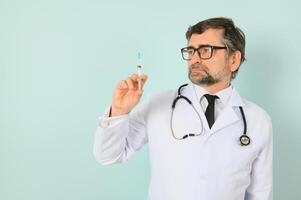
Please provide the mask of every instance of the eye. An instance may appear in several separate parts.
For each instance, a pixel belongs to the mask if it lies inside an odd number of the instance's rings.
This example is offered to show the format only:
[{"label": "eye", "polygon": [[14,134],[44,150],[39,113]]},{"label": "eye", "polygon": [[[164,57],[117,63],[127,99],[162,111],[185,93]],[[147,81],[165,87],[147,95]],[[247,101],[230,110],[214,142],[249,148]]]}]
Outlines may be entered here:
[{"label": "eye", "polygon": [[188,54],[189,55],[193,55],[194,51],[195,50],[191,48],[187,48],[183,50],[185,51],[184,52]]},{"label": "eye", "polygon": [[205,47],[200,47],[199,49],[199,53],[201,57],[201,58],[206,59],[210,58],[212,54],[212,50],[210,46],[203,46]]},{"label": "eye", "polygon": [[201,49],[200,47],[200,52],[203,54],[207,54],[211,53],[211,48],[209,47],[202,47]]},{"label": "eye", "polygon": [[182,56],[184,60],[191,60],[191,59],[197,50],[198,49],[196,49],[192,47],[186,47],[181,49]]}]

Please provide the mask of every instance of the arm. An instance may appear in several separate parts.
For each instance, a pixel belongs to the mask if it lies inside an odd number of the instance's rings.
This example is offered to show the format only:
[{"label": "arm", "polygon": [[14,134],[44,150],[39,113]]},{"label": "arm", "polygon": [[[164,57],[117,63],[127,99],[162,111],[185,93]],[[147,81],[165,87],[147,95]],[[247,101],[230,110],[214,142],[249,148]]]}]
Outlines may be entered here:
[{"label": "arm", "polygon": [[[134,152],[141,148],[147,141],[147,137],[145,125],[145,115],[147,107],[145,104],[132,111],[138,102],[142,94],[142,90],[138,90],[137,75],[133,75],[124,81],[120,81],[114,92],[112,106],[110,111],[108,110],[100,119],[96,131],[93,152],[96,160],[104,165],[121,162],[124,162],[128,160]],[[143,86],[147,78],[144,74],[142,78]]]},{"label": "arm", "polygon": [[273,148],[272,131],[272,127],[270,118],[268,116],[268,120],[264,127],[265,127],[263,131],[263,132],[266,137],[264,137],[265,140],[263,149],[260,152],[258,156],[254,162],[253,165],[251,177],[251,183],[247,190],[246,196],[245,200],[272,200],[273,198]]}]

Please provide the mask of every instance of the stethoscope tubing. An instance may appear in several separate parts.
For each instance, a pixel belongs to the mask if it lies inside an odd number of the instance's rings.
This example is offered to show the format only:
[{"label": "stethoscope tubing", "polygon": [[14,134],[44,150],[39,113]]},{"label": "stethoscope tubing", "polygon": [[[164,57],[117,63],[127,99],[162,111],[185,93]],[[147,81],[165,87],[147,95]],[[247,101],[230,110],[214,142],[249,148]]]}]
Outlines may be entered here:
[{"label": "stethoscope tubing", "polygon": [[[203,131],[197,134],[193,133],[189,133],[180,138],[176,137],[176,136],[173,129],[173,122],[172,124],[173,118],[173,113],[175,108],[178,101],[178,100],[183,99],[192,107],[197,114],[203,128],[203,125],[201,117],[189,98],[186,98],[188,97],[182,95],[181,92],[182,88],[187,86],[189,84],[183,84],[178,88],[177,95],[173,101],[172,104],[171,118],[170,122],[170,126],[173,137],[177,140],[181,140],[185,139],[189,137],[197,136],[201,135]],[[240,145],[245,146],[246,146],[250,144],[250,139],[247,135],[247,126],[245,114],[243,109],[242,106],[239,106],[240,111],[242,116],[244,127],[243,134],[240,136],[239,141]]]}]

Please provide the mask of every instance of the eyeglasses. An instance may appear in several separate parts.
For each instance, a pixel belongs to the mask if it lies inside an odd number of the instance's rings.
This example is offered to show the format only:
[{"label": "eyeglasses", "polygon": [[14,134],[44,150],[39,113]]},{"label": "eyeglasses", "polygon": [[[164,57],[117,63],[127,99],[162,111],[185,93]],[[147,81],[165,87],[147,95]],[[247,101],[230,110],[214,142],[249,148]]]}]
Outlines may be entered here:
[{"label": "eyeglasses", "polygon": [[225,46],[216,46],[206,45],[202,45],[197,48],[190,47],[186,47],[181,49],[182,56],[184,60],[191,60],[196,51],[197,53],[198,51],[198,56],[202,59],[209,59],[211,58],[213,54],[213,50],[226,49],[228,48]]}]

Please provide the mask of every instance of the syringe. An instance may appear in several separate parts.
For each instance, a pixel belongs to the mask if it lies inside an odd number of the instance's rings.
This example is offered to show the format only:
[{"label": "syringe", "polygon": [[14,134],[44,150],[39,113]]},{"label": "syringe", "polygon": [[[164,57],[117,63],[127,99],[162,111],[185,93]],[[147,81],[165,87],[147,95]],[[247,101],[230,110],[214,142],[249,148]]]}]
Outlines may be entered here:
[{"label": "syringe", "polygon": [[141,54],[142,53],[138,52],[138,58],[137,67],[138,81],[138,89],[141,90],[141,82],[142,68],[142,61]]}]

